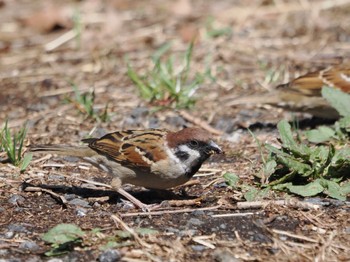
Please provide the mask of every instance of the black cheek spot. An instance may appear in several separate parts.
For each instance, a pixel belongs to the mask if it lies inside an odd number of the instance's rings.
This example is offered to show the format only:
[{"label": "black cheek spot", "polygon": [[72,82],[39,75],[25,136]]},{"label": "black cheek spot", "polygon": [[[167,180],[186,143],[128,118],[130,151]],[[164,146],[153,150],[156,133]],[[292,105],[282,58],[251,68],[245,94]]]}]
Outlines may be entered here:
[{"label": "black cheek spot", "polygon": [[189,154],[187,152],[181,151],[177,151],[175,154],[178,158],[179,159],[183,161],[187,160],[189,158]]}]

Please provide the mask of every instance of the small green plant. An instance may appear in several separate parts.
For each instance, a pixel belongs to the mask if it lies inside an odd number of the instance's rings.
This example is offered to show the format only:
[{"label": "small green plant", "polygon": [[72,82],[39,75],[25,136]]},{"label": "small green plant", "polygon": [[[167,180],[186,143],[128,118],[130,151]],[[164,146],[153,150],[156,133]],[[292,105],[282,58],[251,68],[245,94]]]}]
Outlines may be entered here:
[{"label": "small green plant", "polygon": [[[133,243],[125,240],[132,238],[130,232],[119,230],[113,232],[113,235],[108,236],[102,233],[101,229],[97,228],[87,231],[83,231],[81,228],[74,224],[58,224],[40,237],[47,243],[51,244],[51,249],[44,254],[47,256],[56,256],[61,255],[67,253],[72,250],[76,247],[82,247],[97,246],[101,250],[105,250],[111,248],[115,248],[130,245]],[[158,233],[158,231],[148,228],[138,228],[134,230],[137,234],[145,236]]]},{"label": "small green plant", "polygon": [[78,90],[77,86],[73,83],[71,83],[71,85],[74,91],[75,96],[73,100],[72,98],[67,98],[67,101],[74,104],[78,111],[85,115],[86,115],[87,118],[91,118],[96,120],[98,121],[105,122],[109,121],[108,107],[107,103],[104,109],[101,113],[97,112],[94,108],[95,100],[95,94],[94,90],[91,91],[86,93],[82,93]]},{"label": "small green plant", "polygon": [[27,130],[25,126],[20,129],[17,133],[11,134],[11,130],[8,126],[8,121],[6,121],[4,127],[1,132],[0,137],[0,149],[6,152],[9,162],[14,165],[20,167],[20,171],[22,172],[26,169],[30,162],[32,158],[32,153],[23,155],[23,146]]},{"label": "small green plant", "polygon": [[262,190],[259,189],[258,186],[255,186],[244,183],[240,180],[239,176],[235,174],[230,172],[226,172],[223,176],[224,179],[227,185],[233,189],[237,189],[243,192],[243,196],[246,201],[252,201],[260,199],[264,197],[270,192],[270,188],[267,187]]},{"label": "small green plant", "polygon": [[141,97],[149,102],[153,105],[163,107],[184,108],[188,108],[194,105],[195,103],[194,95],[199,86],[204,80],[204,75],[197,73],[194,79],[190,79],[191,59],[192,58],[193,44],[188,47],[184,56],[184,63],[180,69],[175,68],[175,60],[173,56],[164,61],[161,59],[165,53],[169,50],[171,44],[167,44],[162,47],[153,55],[152,60],[154,65],[153,69],[148,72],[143,76],[138,75],[128,63],[128,75],[138,89]]},{"label": "small green plant", "polygon": [[265,174],[267,185],[273,189],[286,191],[303,196],[313,196],[322,193],[334,198],[345,200],[350,191],[350,182],[346,182],[350,177],[350,147],[335,148],[333,144],[323,145],[312,145],[308,146],[295,140],[293,134],[290,124],[287,121],[283,120],[278,123],[278,128],[281,140],[281,147],[279,148],[269,144],[264,145],[270,153],[265,168],[269,172]]},{"label": "small green plant", "polygon": [[315,143],[322,143],[327,142],[331,140],[337,140],[343,142],[348,141],[350,132],[350,95],[339,90],[325,86],[322,89],[322,95],[338,112],[341,118],[335,123],[333,127],[321,126],[316,129],[311,130],[306,132],[306,135],[309,141]]},{"label": "small green plant", "polygon": [[70,251],[73,247],[81,244],[84,236],[87,234],[77,226],[73,224],[59,224],[51,229],[41,237],[44,241],[51,244],[51,249],[44,254],[47,256],[54,256],[61,255]]}]

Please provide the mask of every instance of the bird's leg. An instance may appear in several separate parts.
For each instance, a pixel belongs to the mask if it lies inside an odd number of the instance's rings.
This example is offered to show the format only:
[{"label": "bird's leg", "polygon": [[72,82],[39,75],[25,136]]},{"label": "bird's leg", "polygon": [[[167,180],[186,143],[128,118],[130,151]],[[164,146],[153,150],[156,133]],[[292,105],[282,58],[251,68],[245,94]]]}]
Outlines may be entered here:
[{"label": "bird's leg", "polygon": [[113,189],[114,189],[120,194],[126,198],[130,201],[136,206],[138,207],[145,212],[148,212],[157,208],[160,205],[148,205],[142,202],[127,192],[121,187],[121,183],[120,179],[115,177],[115,178],[112,179],[111,185]]}]

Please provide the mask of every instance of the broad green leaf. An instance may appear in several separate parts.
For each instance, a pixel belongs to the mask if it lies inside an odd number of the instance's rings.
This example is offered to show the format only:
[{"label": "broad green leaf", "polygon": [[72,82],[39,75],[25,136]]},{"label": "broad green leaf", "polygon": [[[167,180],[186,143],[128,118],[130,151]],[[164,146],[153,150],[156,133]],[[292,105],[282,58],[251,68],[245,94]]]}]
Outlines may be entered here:
[{"label": "broad green leaf", "polygon": [[81,238],[85,235],[85,232],[83,231],[77,226],[73,224],[59,224],[51,229],[46,233],[42,236],[42,239],[47,242],[53,244],[60,245],[68,242],[75,241]]},{"label": "broad green leaf", "polygon": [[294,171],[302,176],[306,177],[313,173],[313,171],[310,165],[302,163],[300,160],[294,159],[290,157],[276,156],[277,158],[277,162],[280,163],[281,163],[287,167],[292,171]]},{"label": "broad green leaf", "polygon": [[307,147],[301,144],[296,144],[298,143],[294,140],[293,135],[290,124],[285,120],[281,120],[277,125],[283,145],[282,144],[283,147],[288,149],[296,156],[303,156],[307,155],[309,151]]},{"label": "broad green leaf", "polygon": [[244,197],[246,200],[247,201],[252,201],[256,200],[256,199],[258,195],[258,191],[259,193],[258,189],[254,188],[255,187],[250,187],[250,188],[245,194],[244,192]]},{"label": "broad green leaf", "polygon": [[341,193],[342,195],[346,196],[350,194],[350,180],[349,182],[343,183],[340,188]]},{"label": "broad green leaf", "polygon": [[264,175],[267,177],[271,176],[276,170],[277,164],[275,160],[271,159],[269,160],[268,161],[264,167]]},{"label": "broad green leaf", "polygon": [[320,180],[316,179],[318,180],[316,180],[305,185],[294,185],[290,184],[287,186],[286,187],[290,192],[304,197],[314,196],[324,191],[324,187],[320,184]]},{"label": "broad green leaf", "polygon": [[335,134],[335,130],[329,127],[325,126],[321,126],[317,128],[319,129],[314,129],[306,132],[307,139],[311,142],[314,143],[322,143],[331,139]]},{"label": "broad green leaf", "polygon": [[239,180],[239,178],[236,174],[232,173],[226,173],[222,176],[224,177],[227,184],[233,188],[236,188]]},{"label": "broad green leaf", "polygon": [[322,89],[322,95],[332,106],[332,107],[336,109],[340,115],[346,117],[346,116],[350,116],[350,95],[341,91],[337,89],[328,87],[329,86],[324,86]]},{"label": "broad green leaf", "polygon": [[326,194],[333,198],[344,201],[346,200],[346,198],[342,193],[340,189],[340,188],[339,184],[333,181],[324,179],[321,179],[320,182],[322,186],[326,189],[324,192]]},{"label": "broad green leaf", "polygon": [[342,128],[349,132],[350,132],[350,115],[342,118],[338,121],[340,128]]}]

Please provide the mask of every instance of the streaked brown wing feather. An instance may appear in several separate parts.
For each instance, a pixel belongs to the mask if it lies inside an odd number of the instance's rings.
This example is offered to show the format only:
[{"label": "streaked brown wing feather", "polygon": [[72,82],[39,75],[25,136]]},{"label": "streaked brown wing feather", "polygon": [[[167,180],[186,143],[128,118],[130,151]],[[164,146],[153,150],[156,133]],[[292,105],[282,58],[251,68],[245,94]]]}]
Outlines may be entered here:
[{"label": "streaked brown wing feather", "polygon": [[340,89],[345,92],[350,93],[350,64],[348,68],[345,67],[341,68],[332,68],[328,70],[325,70],[322,74],[322,78],[327,85],[333,86]]},{"label": "streaked brown wing feather", "polygon": [[283,86],[292,91],[297,91],[295,92],[301,93],[308,96],[320,96],[321,94],[321,88],[324,84],[321,78],[320,77],[320,72],[318,71],[316,72],[311,72],[301,76],[295,79],[289,83],[284,85],[279,86],[279,88],[283,87]]},{"label": "streaked brown wing feather", "polygon": [[165,156],[163,150],[159,145],[159,143],[164,144],[164,138],[167,132],[166,130],[148,129],[150,130],[135,130],[119,131],[105,135],[99,139],[90,140],[89,147],[97,152],[125,165],[129,166],[148,167],[153,161],[153,159],[161,159]]}]

